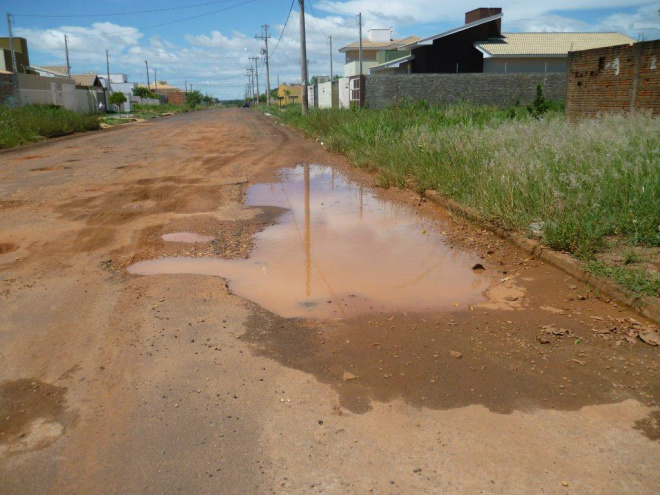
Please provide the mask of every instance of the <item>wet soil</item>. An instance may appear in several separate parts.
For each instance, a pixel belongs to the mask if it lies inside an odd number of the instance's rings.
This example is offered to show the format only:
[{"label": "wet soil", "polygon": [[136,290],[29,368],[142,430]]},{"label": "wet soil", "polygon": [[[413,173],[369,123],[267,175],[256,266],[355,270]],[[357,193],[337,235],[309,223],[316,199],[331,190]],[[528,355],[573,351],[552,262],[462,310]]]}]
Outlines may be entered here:
[{"label": "wet soil", "polygon": [[[0,440],[0,493],[317,493],[655,494],[659,485],[658,403],[660,400],[659,351],[627,331],[635,314],[480,229],[452,216],[407,191],[374,189],[374,178],[268,118],[243,110],[196,112],[2,155],[0,168],[0,229],[4,242],[21,246],[0,264],[0,408],[21,407],[21,417],[10,413],[11,441]],[[303,236],[282,230],[282,257],[291,259],[291,286],[272,289],[297,295],[287,300],[307,303],[325,298],[318,270],[309,277],[312,294],[307,297],[304,188],[295,191],[291,205],[279,203],[278,188],[287,183],[281,169],[294,170],[298,164],[331,165],[353,189],[342,204],[361,205],[365,216],[389,204],[417,244],[439,241],[441,252],[462,252],[446,270],[464,280],[488,280],[475,290],[477,298],[456,300],[449,307],[384,304],[378,310],[307,318],[282,316],[251,301],[251,287],[228,289],[224,278],[188,274],[136,276],[125,269],[139,262],[180,257],[249,265],[280,229],[291,229],[295,215]],[[366,239],[352,205],[352,223],[329,223],[323,187],[314,190],[310,172],[309,214],[310,253],[326,274],[340,273],[359,286],[360,263],[346,276],[324,251],[349,258],[335,240],[352,233],[358,247],[382,248],[383,257],[391,240]],[[163,235],[183,232],[212,237],[211,242],[188,244],[163,240]],[[401,266],[424,266],[425,261],[410,247]],[[66,162],[71,170],[31,173],[34,168],[59,167]],[[350,304],[350,291],[326,305]],[[382,271],[397,273],[395,260]]]}]

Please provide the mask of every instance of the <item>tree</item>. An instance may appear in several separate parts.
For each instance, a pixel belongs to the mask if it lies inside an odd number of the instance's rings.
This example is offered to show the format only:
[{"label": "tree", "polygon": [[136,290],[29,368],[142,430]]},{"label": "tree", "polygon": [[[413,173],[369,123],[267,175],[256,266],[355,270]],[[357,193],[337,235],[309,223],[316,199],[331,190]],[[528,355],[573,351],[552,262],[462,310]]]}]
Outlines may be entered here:
[{"label": "tree", "polygon": [[527,107],[529,113],[534,117],[539,120],[550,108],[550,104],[547,100],[543,94],[543,90],[541,85],[537,83],[536,92],[536,96],[531,105]]},{"label": "tree", "polygon": [[133,91],[134,96],[136,96],[142,98],[153,98],[158,99],[159,95],[150,89],[146,87],[142,86],[137,86]]},{"label": "tree", "polygon": [[198,90],[195,90],[188,92],[186,96],[186,101],[189,106],[194,109],[197,105],[201,104],[203,100],[203,96],[201,92]]},{"label": "tree", "polygon": [[120,117],[121,117],[121,105],[127,101],[126,97],[123,93],[119,92],[115,92],[110,95],[109,103],[117,106]]}]

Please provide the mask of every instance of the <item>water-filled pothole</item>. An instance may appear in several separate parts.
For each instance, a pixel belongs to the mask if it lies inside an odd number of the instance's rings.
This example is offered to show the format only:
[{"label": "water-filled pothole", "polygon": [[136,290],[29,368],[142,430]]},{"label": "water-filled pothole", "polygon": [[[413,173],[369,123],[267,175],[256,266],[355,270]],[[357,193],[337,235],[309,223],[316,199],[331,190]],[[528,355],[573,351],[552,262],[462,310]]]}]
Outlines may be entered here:
[{"label": "water-filled pothole", "polygon": [[485,300],[483,292],[493,281],[488,274],[475,273],[472,268],[479,260],[475,253],[451,248],[430,221],[420,218],[411,207],[380,199],[367,189],[355,184],[329,167],[304,165],[285,170],[281,182],[254,185],[248,189],[246,203],[252,205],[284,207],[288,210],[277,222],[255,236],[255,248],[249,259],[226,260],[210,258],[167,258],[137,263],[129,268],[130,273],[143,275],[166,274],[200,274],[226,277],[233,292],[280,316],[320,318],[345,317],[368,312],[395,311],[437,311],[454,309]]}]

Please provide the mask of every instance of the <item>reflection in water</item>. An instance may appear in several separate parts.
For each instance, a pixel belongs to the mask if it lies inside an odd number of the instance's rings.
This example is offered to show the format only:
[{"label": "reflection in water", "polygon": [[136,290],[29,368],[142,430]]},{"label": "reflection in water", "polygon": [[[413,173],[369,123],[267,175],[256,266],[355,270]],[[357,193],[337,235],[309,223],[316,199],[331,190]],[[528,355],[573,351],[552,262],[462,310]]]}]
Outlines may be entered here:
[{"label": "reflection in water", "polygon": [[492,281],[488,274],[476,274],[470,269],[477,260],[476,254],[450,248],[443,242],[443,238],[428,221],[419,218],[409,206],[380,200],[367,189],[357,186],[329,167],[304,165],[283,172],[282,182],[256,185],[248,189],[246,203],[250,205],[277,206],[288,210],[277,223],[256,235],[256,246],[249,260],[227,260],[204,258],[169,258],[139,263],[128,269],[135,274],[184,273],[215,275],[227,278],[234,292],[281,316],[321,318],[350,316],[358,313],[400,310],[446,310],[483,301],[483,291]]}]

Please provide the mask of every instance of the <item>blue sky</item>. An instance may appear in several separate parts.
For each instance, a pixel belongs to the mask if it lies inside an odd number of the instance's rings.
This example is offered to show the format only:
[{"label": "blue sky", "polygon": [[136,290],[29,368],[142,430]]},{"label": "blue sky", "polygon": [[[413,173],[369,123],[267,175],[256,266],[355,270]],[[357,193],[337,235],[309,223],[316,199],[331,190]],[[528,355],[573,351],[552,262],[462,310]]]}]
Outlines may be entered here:
[{"label": "blue sky", "polygon": [[[158,78],[183,87],[185,79],[204,92],[223,98],[242,97],[246,70],[250,63],[246,49],[258,54],[263,42],[254,38],[265,22],[271,26],[270,52],[280,37],[292,0],[194,0],[185,2],[169,0],[151,1],[108,0],[102,3],[77,0],[62,2],[35,0],[21,2],[1,0],[2,11],[14,14],[14,34],[28,38],[32,65],[64,65],[63,34],[69,35],[72,71],[105,73],[105,49],[110,50],[111,72],[128,73],[133,81],[146,82],[144,60],[148,60],[153,80],[153,68],[158,69]],[[337,52],[338,48],[357,39],[358,33],[355,17],[344,13],[363,12],[364,28],[392,27],[396,36],[418,35],[427,36],[462,24],[464,12],[483,5],[472,1],[410,0],[307,0],[308,55],[311,74],[329,74],[329,57],[328,36],[333,35],[335,72],[341,73],[343,56]],[[508,32],[531,31],[618,31],[635,38],[660,39],[660,2],[644,0],[537,0],[533,1],[505,0],[493,4],[504,8],[503,30]],[[278,81],[299,82],[298,1],[294,0],[294,8],[279,46],[271,61],[271,87]],[[264,87],[265,71],[260,65],[260,84]],[[159,11],[138,14],[108,15],[149,10]]]}]

